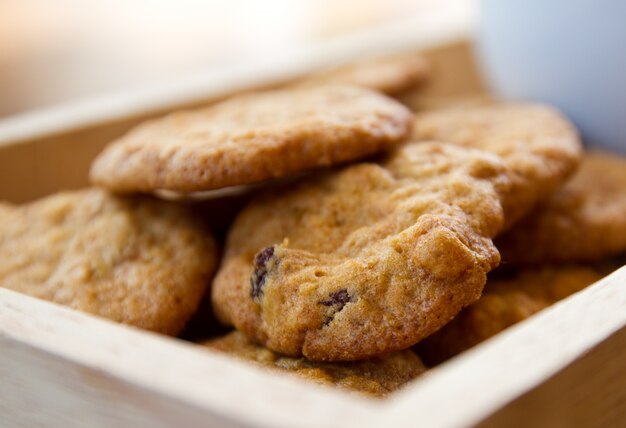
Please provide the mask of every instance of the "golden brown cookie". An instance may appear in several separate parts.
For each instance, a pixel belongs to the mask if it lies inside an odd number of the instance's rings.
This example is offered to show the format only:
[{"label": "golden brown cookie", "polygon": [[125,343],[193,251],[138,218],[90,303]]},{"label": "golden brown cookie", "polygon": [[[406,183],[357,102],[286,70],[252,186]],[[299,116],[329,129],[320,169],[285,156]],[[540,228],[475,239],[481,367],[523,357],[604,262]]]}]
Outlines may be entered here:
[{"label": "golden brown cookie", "polygon": [[593,151],[585,154],[580,169],[564,187],[499,239],[497,244],[506,262],[513,265],[532,264],[547,262],[579,262],[599,260],[626,251],[626,159],[616,154],[598,151]]},{"label": "golden brown cookie", "polygon": [[422,112],[428,110],[435,110],[455,108],[466,108],[483,107],[492,105],[498,102],[493,96],[487,93],[470,93],[466,94],[440,95],[433,95],[423,94],[408,101],[404,98],[400,97],[400,101],[412,110],[416,112]]},{"label": "golden brown cookie", "polygon": [[179,333],[195,310],[207,287],[217,263],[217,250],[213,240],[201,222],[183,207],[146,198],[116,198],[103,191],[92,189],[81,191],[59,193],[31,203],[0,210],[0,286],[134,326],[173,335]]},{"label": "golden brown cookie", "polygon": [[93,163],[90,176],[94,183],[115,191],[151,191],[161,189],[185,192],[205,190],[250,183],[285,176],[309,169],[327,166],[355,159],[375,153],[403,140],[410,134],[411,114],[405,107],[393,100],[369,90],[345,86],[329,86],[321,88],[284,90],[242,95],[204,109],[177,113],[142,124],[108,146]]},{"label": "golden brown cookie", "polygon": [[309,361],[303,358],[292,358],[280,355],[253,343],[241,332],[235,331],[225,336],[203,342],[203,345],[215,350],[229,354],[244,360],[255,362],[265,367],[281,370],[321,384],[332,385],[351,390],[382,397],[396,390],[423,373],[426,369],[417,355],[412,350],[406,350],[383,357],[351,362],[337,363],[322,363]]},{"label": "golden brown cookie", "polygon": [[313,73],[297,83],[298,86],[309,87],[330,84],[347,84],[366,88],[392,95],[398,95],[419,85],[428,78],[430,69],[428,62],[425,57],[418,53],[407,53],[359,61],[334,68]]},{"label": "golden brown cookie", "polygon": [[478,299],[486,279],[486,273],[498,264],[500,256],[490,240],[502,227],[501,193],[509,192],[507,173],[499,158],[491,153],[438,143],[412,143],[398,148],[379,163],[363,163],[305,181],[282,191],[272,191],[256,199],[240,213],[229,233],[224,259],[214,282],[212,294],[215,312],[220,320],[236,327],[273,350],[290,356],[329,361],[362,359],[405,349],[442,327],[464,307]]},{"label": "golden brown cookie", "polygon": [[513,186],[509,195],[503,202],[505,217],[505,227],[511,226],[539,202],[545,200],[562,185],[578,165],[581,157],[582,149],[576,130],[562,115],[552,108],[536,104],[498,104],[492,106],[465,108],[455,108],[425,112],[417,115],[414,130],[414,137],[419,140],[437,140],[490,151],[501,156],[510,171],[510,176]]},{"label": "golden brown cookie", "polygon": [[503,276],[491,278],[485,287],[483,295],[478,301],[462,311],[455,319],[440,330],[417,345],[418,352],[429,366],[438,364],[495,335],[510,326],[529,317],[539,311],[603,278],[603,273],[591,267],[579,266],[548,266],[535,269],[522,270]]}]

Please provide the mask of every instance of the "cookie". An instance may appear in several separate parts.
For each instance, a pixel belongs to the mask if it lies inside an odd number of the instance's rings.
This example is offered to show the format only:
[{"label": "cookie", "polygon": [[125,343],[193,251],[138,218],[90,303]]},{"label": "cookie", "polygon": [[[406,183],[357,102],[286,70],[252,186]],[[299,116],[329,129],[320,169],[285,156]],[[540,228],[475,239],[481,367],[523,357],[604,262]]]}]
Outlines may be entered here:
[{"label": "cookie", "polygon": [[280,191],[275,190],[257,198],[240,213],[230,231],[221,267],[214,281],[212,292],[214,310],[221,321],[233,325],[270,349],[289,356],[328,361],[363,359],[405,349],[442,327],[463,308],[479,298],[488,272],[499,263],[499,255],[490,239],[501,229],[503,220],[499,194],[508,192],[508,180],[505,168],[498,157],[486,152],[433,142],[408,144],[398,148],[378,163],[361,163],[308,180]]},{"label": "cookie", "polygon": [[476,345],[562,299],[584,288],[602,278],[603,273],[589,266],[550,266],[513,272],[503,277],[496,277],[488,281],[482,297],[475,303],[462,311],[455,319],[440,330],[417,345],[417,350],[419,354],[429,366],[438,364]]},{"label": "cookie", "polygon": [[501,157],[510,171],[510,178],[513,184],[510,194],[503,200],[505,215],[505,228],[511,226],[539,202],[545,200],[560,187],[575,170],[581,159],[582,149],[577,132],[567,119],[551,107],[535,104],[498,104],[492,106],[465,108],[455,108],[425,112],[417,115],[414,130],[414,137],[419,140],[429,140],[434,139],[459,145],[491,151]]},{"label": "cookie", "polygon": [[208,286],[217,262],[217,250],[214,242],[203,225],[185,208],[146,198],[116,198],[103,191],[93,189],[80,191],[59,193],[25,205],[0,208],[0,286],[133,326],[172,335],[179,333],[195,310]]},{"label": "cookie", "polygon": [[570,181],[559,191],[499,239],[497,245],[503,255],[503,260],[512,265],[520,265],[550,262],[578,262],[593,261],[613,256],[626,251],[626,159],[617,155],[599,151],[591,151],[585,155],[580,168]]},{"label": "cookie", "polygon": [[408,102],[403,96],[399,100],[413,111],[420,112],[428,110],[435,110],[455,108],[467,108],[482,107],[492,105],[498,102],[492,95],[485,93],[470,93],[466,94],[442,95],[434,95],[422,94],[418,97],[414,97]]},{"label": "cookie", "polygon": [[407,91],[397,98],[412,110],[420,111],[423,105],[423,100],[427,98],[454,97],[465,97],[482,94],[489,92],[484,81],[484,75],[479,68],[472,47],[468,41],[448,44],[444,47],[429,49],[427,53],[431,74],[428,80],[422,85],[413,90]]},{"label": "cookie", "polygon": [[403,140],[410,134],[411,114],[404,106],[375,92],[360,88],[344,86],[329,86],[321,88],[284,90],[242,95],[200,110],[180,112],[142,124],[108,146],[93,163],[89,177],[96,184],[117,192],[167,190],[186,192],[206,190],[251,183],[290,175],[301,171],[348,161],[375,153]]},{"label": "cookie", "polygon": [[406,350],[384,357],[352,362],[336,363],[322,363],[309,361],[303,358],[292,358],[280,355],[253,343],[242,332],[234,331],[228,335],[207,341],[202,344],[208,348],[229,354],[241,359],[257,363],[262,366],[287,372],[320,384],[331,385],[376,396],[383,397],[396,390],[425,372],[425,368],[418,356],[412,350]]},{"label": "cookie", "polygon": [[398,95],[419,85],[428,78],[430,69],[428,62],[425,57],[418,53],[410,53],[363,60],[334,68],[313,73],[295,84],[302,87],[312,87],[330,84],[345,84],[367,88],[390,95]]}]

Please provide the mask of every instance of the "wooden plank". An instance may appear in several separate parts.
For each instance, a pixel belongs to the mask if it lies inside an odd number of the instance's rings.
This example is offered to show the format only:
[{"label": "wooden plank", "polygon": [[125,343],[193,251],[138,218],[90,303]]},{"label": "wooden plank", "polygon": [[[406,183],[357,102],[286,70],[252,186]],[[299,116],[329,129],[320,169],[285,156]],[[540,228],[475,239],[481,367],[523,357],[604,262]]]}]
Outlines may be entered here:
[{"label": "wooden plank", "polygon": [[0,288],[0,413],[5,421],[22,421],[49,426],[80,426],[84,415],[94,415],[88,426],[116,427],[159,426],[199,426],[198,422],[219,426],[316,427],[349,426],[355,414],[366,418],[379,407],[373,400],[316,385],[280,373],[270,372],[192,344],[124,326]]},{"label": "wooden plank", "polygon": [[613,427],[617,428],[626,426],[626,329],[623,328],[566,368],[536,388],[521,396],[481,422],[480,426],[486,428],[504,427],[521,428],[529,426],[551,428],[580,426],[604,428]]},{"label": "wooden plank", "polygon": [[[450,427],[484,422],[488,426],[503,426],[528,411],[546,426],[553,420],[543,410],[557,406],[560,412],[572,411],[578,402],[576,391],[592,386],[595,395],[621,400],[626,386],[624,344],[626,323],[626,266],[591,287],[546,310],[432,371],[385,402],[377,402],[259,369],[183,342],[136,330],[12,292],[0,289],[0,408],[4,416],[35,423],[44,417],[56,421],[65,408],[74,409],[76,415],[94,413],[94,426],[107,426],[112,420],[119,426],[136,426],[137,421],[152,422],[151,417],[167,422],[176,420],[193,425],[200,420],[224,426],[369,427],[385,425],[414,426],[416,422],[436,427]],[[596,400],[596,404],[587,403],[586,418],[611,422],[620,417],[622,404]],[[569,398],[555,393],[562,385],[580,385]],[[43,400],[47,402],[36,415],[24,414],[24,409]],[[598,369],[600,379],[588,380],[588,369]],[[601,381],[614,373],[623,373],[607,382]],[[611,357],[614,365],[606,369],[604,362]],[[541,406],[532,407],[533,400],[541,401]],[[599,415],[609,409],[614,413]]]},{"label": "wooden plank", "polygon": [[51,427],[78,428],[86,426],[95,427],[152,427],[156,428],[177,427],[232,427],[241,426],[211,413],[147,390],[110,376],[95,368],[78,364],[70,360],[50,354],[16,341],[0,337],[0,382],[0,403],[1,427]]},{"label": "wooden plank", "polygon": [[[485,420],[486,426],[508,427],[515,418],[525,418],[520,422],[533,421],[549,427],[554,420],[565,421],[543,412],[553,406],[563,412],[579,412],[575,391],[560,391],[559,386],[578,384],[582,389],[588,386],[596,389],[591,394],[622,400],[626,389],[626,353],[624,349],[624,337],[626,333],[626,266],[588,288],[556,304],[438,367],[394,397],[389,409],[389,422],[394,426],[413,426],[417,417],[435,427],[449,427],[473,425]],[[608,357],[612,359],[614,365],[602,369],[598,375],[607,377],[614,373],[622,373],[605,383],[587,379],[591,375],[584,370],[601,367]],[[608,403],[595,404],[588,402],[587,419],[592,420],[609,417],[601,414],[612,405]],[[542,400],[541,406],[530,408],[527,400]],[[623,410],[613,410],[618,416]],[[621,401],[615,408],[625,406]],[[612,391],[623,391],[615,396]],[[532,413],[528,416],[521,409]]]}]

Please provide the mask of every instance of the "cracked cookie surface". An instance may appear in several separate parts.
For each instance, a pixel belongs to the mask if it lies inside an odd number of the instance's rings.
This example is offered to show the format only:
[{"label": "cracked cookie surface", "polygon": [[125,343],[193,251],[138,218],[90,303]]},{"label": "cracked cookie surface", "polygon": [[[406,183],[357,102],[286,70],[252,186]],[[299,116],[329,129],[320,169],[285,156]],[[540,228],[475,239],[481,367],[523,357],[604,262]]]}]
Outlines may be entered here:
[{"label": "cracked cookie surface", "polygon": [[323,87],[292,89],[262,92],[238,96],[204,109],[178,112],[140,125],[105,148],[92,165],[90,177],[95,184],[120,192],[166,190],[185,192],[198,191],[251,183],[284,176],[319,167],[325,167],[370,155],[385,149],[409,137],[412,118],[409,110],[397,102],[378,93],[362,88],[332,85]]},{"label": "cracked cookie surface", "polygon": [[537,264],[549,262],[581,262],[598,260],[616,255],[626,250],[626,158],[608,152],[592,151],[585,154],[580,168],[566,185],[497,240],[497,246],[502,251],[503,260],[513,265]]},{"label": "cracked cookie surface", "polygon": [[361,359],[386,354],[409,347],[446,324],[464,307],[478,299],[486,279],[486,273],[498,264],[500,256],[490,240],[502,227],[501,195],[508,193],[510,185],[506,170],[498,157],[489,153],[446,144],[419,142],[399,147],[377,163],[362,163],[306,180],[299,184],[260,196],[241,212],[230,231],[222,264],[213,284],[212,296],[215,313],[222,322],[234,325],[255,340],[273,350],[290,356],[329,361]]},{"label": "cracked cookie surface", "polygon": [[1,205],[0,213],[0,286],[133,326],[167,334],[178,334],[196,309],[209,283],[217,262],[217,248],[209,233],[199,219],[182,207],[148,198],[117,198],[100,190],[88,190],[59,193],[21,206]]},{"label": "cracked cookie surface", "polygon": [[384,357],[352,362],[344,362],[334,363],[309,361],[303,358],[293,358],[281,355],[253,343],[241,332],[235,331],[224,336],[203,342],[202,345],[247,361],[255,362],[262,366],[294,374],[300,377],[317,383],[336,386],[341,388],[373,395],[383,397],[396,390],[426,371],[425,367],[417,355],[411,350],[402,351]]},{"label": "cracked cookie surface", "polygon": [[505,229],[512,225],[538,203],[546,199],[560,187],[575,170],[581,160],[582,148],[577,131],[569,121],[553,108],[538,104],[501,103],[480,107],[452,108],[429,111],[417,115],[414,125],[414,138],[420,140],[436,140],[489,151],[495,153],[501,157],[508,168],[512,186],[509,193],[503,202],[505,217]]}]

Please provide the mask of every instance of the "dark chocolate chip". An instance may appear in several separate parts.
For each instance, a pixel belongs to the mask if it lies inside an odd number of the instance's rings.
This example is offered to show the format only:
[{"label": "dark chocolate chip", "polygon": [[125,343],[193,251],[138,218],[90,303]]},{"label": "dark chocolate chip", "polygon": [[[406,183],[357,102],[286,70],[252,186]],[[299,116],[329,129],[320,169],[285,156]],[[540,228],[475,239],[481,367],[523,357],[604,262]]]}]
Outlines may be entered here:
[{"label": "dark chocolate chip", "polygon": [[274,254],[274,246],[263,248],[255,257],[254,262],[254,270],[250,280],[251,285],[250,294],[252,298],[258,298],[262,293],[263,284],[265,284],[268,271],[267,268],[267,263]]}]

